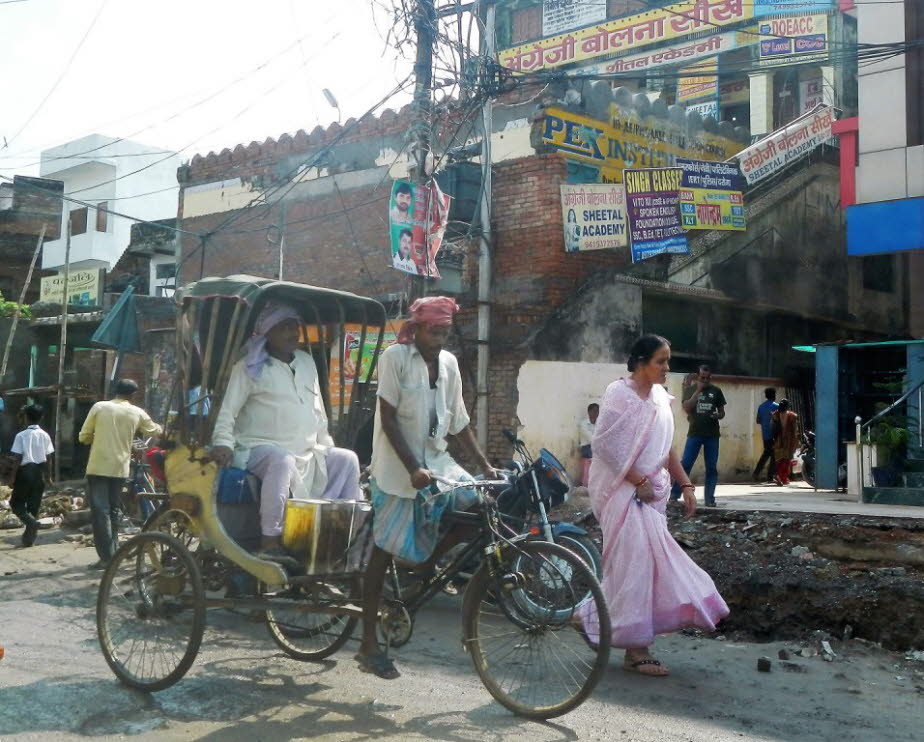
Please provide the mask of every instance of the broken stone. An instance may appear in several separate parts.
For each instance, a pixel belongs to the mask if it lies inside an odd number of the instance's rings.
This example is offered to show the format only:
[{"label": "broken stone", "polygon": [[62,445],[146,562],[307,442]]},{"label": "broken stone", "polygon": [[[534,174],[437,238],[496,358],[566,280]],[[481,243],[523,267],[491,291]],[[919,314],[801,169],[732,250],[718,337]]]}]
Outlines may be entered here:
[{"label": "broken stone", "polygon": [[804,647],[798,651],[800,656],[808,658],[809,657],[815,657],[818,653],[814,648],[810,647]]},{"label": "broken stone", "polygon": [[11,514],[0,518],[0,529],[8,529],[21,528],[22,524],[19,519],[19,518]]},{"label": "broken stone", "polygon": [[791,549],[790,554],[793,556],[800,557],[805,554],[811,553],[808,547],[802,546],[796,546]]},{"label": "broken stone", "polygon": [[63,539],[66,542],[74,543],[76,542],[80,542],[84,539],[82,534],[66,534]]},{"label": "broken stone", "polygon": [[829,642],[827,641],[822,641],[821,644],[825,657],[837,657],[833,650]]},{"label": "broken stone", "polygon": [[69,528],[79,528],[91,522],[91,511],[87,509],[85,510],[77,510],[65,513],[63,517],[63,525]]},{"label": "broken stone", "polygon": [[849,624],[847,624],[844,629],[842,637],[843,641],[847,641],[851,639],[853,635],[853,627]]},{"label": "broken stone", "polygon": [[726,637],[723,635],[717,635],[715,638],[716,641],[726,641]]},{"label": "broken stone", "polygon": [[789,672],[800,673],[806,673],[807,669],[806,667],[797,663],[789,661],[785,661],[780,663],[781,667],[785,670]]},{"label": "broken stone", "polygon": [[924,650],[915,650],[917,651],[912,651],[905,655],[905,659],[914,661],[924,662]]},{"label": "broken stone", "polygon": [[757,670],[760,672],[770,672],[772,665],[771,659],[765,656],[758,659],[757,664]]},{"label": "broken stone", "polygon": [[815,555],[810,551],[799,555],[799,559],[802,561],[810,561],[814,559]]},{"label": "broken stone", "polygon": [[785,649],[780,649],[778,653],[778,658],[785,661],[790,659],[790,653]]},{"label": "broken stone", "polygon": [[886,567],[884,568],[878,568],[876,571],[881,574],[893,576],[905,576],[907,572],[906,568],[902,567]]}]

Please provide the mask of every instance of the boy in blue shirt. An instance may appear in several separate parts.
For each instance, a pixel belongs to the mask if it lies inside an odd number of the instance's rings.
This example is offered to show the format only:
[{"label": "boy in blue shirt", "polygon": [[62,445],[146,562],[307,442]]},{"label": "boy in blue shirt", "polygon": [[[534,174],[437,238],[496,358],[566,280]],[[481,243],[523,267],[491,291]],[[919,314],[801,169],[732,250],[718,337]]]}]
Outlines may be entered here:
[{"label": "boy in blue shirt", "polygon": [[765,482],[773,482],[774,468],[773,437],[771,420],[773,414],[779,407],[776,401],[776,390],[772,388],[765,388],[766,401],[757,408],[756,423],[761,426],[763,445],[763,452],[755,467],[753,474],[754,481],[761,481],[760,473],[766,463],[767,470]]}]

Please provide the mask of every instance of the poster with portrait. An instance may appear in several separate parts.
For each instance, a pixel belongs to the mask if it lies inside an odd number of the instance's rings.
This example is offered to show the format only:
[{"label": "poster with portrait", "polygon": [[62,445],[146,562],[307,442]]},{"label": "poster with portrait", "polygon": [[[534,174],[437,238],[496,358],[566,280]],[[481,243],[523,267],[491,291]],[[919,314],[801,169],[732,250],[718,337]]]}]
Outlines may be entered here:
[{"label": "poster with portrait", "polygon": [[450,197],[444,194],[434,180],[429,185],[419,185],[403,180],[396,180],[393,185],[389,208],[389,220],[392,267],[405,273],[439,279],[440,275],[435,260],[441,245],[449,215]]}]

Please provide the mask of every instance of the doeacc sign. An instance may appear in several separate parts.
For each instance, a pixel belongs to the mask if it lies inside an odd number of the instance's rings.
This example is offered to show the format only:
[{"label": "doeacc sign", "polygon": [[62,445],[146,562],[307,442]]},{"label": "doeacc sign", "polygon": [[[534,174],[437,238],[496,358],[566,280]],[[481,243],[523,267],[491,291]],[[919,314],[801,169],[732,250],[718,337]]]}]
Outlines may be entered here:
[{"label": "doeacc sign", "polygon": [[[99,306],[104,284],[104,270],[100,269],[74,271],[69,274],[66,287],[69,305],[84,306]],[[62,274],[40,278],[40,301],[45,302],[63,304],[66,277]]]}]

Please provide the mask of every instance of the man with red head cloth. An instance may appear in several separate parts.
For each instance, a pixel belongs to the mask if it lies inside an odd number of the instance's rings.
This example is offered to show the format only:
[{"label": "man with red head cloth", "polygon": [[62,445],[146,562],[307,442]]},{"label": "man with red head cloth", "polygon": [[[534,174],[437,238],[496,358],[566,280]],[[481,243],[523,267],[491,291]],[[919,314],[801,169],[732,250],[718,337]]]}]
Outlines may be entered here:
[{"label": "man with red head cloth", "polygon": [[405,562],[421,564],[425,570],[434,564],[436,544],[445,534],[439,524],[445,511],[466,509],[474,503],[474,492],[449,493],[434,498],[428,488],[437,476],[451,480],[472,479],[447,452],[447,436],[455,436],[482,470],[491,475],[494,471],[475,440],[463,400],[461,378],[456,357],[444,349],[458,305],[451,297],[426,297],[415,301],[394,345],[385,350],[378,361],[378,403],[375,419],[370,483],[375,516],[373,520],[374,550],[366,573],[363,641],[357,656],[361,669],[388,680],[400,676],[392,662],[379,648],[376,638],[376,617],[388,553]]},{"label": "man with red head cloth", "polygon": [[312,356],[299,348],[301,340],[301,319],[294,307],[270,302],[256,320],[253,334],[245,347],[245,355],[233,368],[214,428],[211,455],[222,466],[230,465],[249,470],[261,479],[260,504],[262,555],[269,558],[286,556],[280,546],[286,500],[292,495],[299,498],[360,499],[358,457],[351,451],[334,447],[322,398],[319,375]]}]

